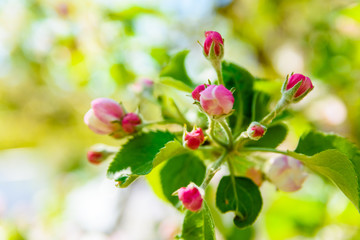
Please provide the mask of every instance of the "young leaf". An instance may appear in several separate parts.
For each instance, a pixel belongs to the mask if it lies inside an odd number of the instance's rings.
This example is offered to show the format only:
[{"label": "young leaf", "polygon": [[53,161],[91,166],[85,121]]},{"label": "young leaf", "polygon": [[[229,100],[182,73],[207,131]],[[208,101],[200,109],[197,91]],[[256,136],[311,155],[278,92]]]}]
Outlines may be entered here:
[{"label": "young leaf", "polygon": [[244,145],[247,147],[261,147],[274,148],[284,141],[287,134],[287,129],[286,125],[282,124],[278,124],[276,125],[271,125],[268,129],[266,133],[260,140],[256,141],[250,141]]},{"label": "young leaf", "polygon": [[316,154],[310,157],[302,154],[295,153],[291,153],[291,156],[301,161],[309,168],[315,172],[322,175],[326,177],[335,183],[342,191],[353,203],[359,210],[359,199],[358,174],[355,170],[353,165],[346,155],[335,149],[329,149]]},{"label": "young leaf", "polygon": [[235,87],[234,98],[235,98],[234,105],[235,113],[229,117],[230,122],[230,126],[235,134],[237,134],[247,126],[250,124],[251,120],[252,109],[253,91],[254,78],[247,70],[232,63],[222,62],[223,77],[225,85],[228,89]]},{"label": "young leaf", "polygon": [[185,59],[187,55],[189,52],[188,50],[184,50],[179,52],[174,56],[173,56],[168,65],[161,71],[160,76],[161,77],[170,77],[174,79],[174,80],[178,80],[190,87],[192,90],[194,87],[194,85],[187,73],[185,67]]},{"label": "young leaf", "polygon": [[192,212],[188,210],[186,212],[182,231],[181,238],[185,240],[215,240],[214,223],[209,208],[204,200],[203,202],[203,206],[201,210],[197,212]]},{"label": "young leaf", "polygon": [[[154,160],[160,150],[164,147],[166,143],[173,140],[175,136],[169,132],[163,132],[160,131],[156,132],[143,133],[134,137],[125,144],[117,154],[114,159],[111,163],[108,169],[107,174],[108,178],[115,178],[122,183],[126,182],[128,178],[134,175],[145,175],[149,173],[155,165]],[[159,164],[161,162],[158,158],[155,164]]]},{"label": "young leaf", "polygon": [[172,193],[182,187],[186,187],[190,182],[194,182],[195,184],[200,185],[204,179],[206,168],[202,161],[195,155],[191,151],[181,155],[178,155],[170,159],[162,169],[160,173],[163,192],[167,199],[175,206],[177,205],[179,201],[177,196],[172,196]]},{"label": "young leaf", "polygon": [[[346,139],[334,134],[326,134],[316,131],[311,131],[301,136],[299,143],[295,151],[297,153],[301,153],[309,156],[313,156],[315,154],[320,153],[329,149],[335,149],[346,157],[346,160],[342,160],[344,166],[349,165],[348,174],[350,176],[352,176],[351,171],[353,169],[355,176],[354,180],[349,180],[348,187],[344,186],[340,187],[336,179],[329,178],[333,180],[350,199],[354,203],[358,210],[360,206],[359,198],[360,190],[360,150],[353,144]],[[356,188],[356,193],[347,193],[341,188],[348,188],[353,189],[353,186],[350,186],[350,184],[355,184],[357,189]],[[324,167],[331,168],[331,171],[341,171],[337,166],[334,169],[330,167],[330,160],[324,161]],[[340,157],[339,157],[339,159],[345,159]],[[341,169],[343,172],[342,174],[346,173]]]},{"label": "young leaf", "polygon": [[257,185],[247,178],[243,177],[236,177],[224,176],[220,181],[216,195],[216,205],[222,213],[230,211],[234,211],[235,213],[234,223],[237,227],[242,228],[246,227],[254,223],[261,209],[262,205],[262,200],[260,192]]},{"label": "young leaf", "polygon": [[173,87],[181,91],[187,92],[190,93],[193,91],[193,88],[190,87],[183,82],[179,80],[176,80],[170,77],[163,77],[160,79],[160,83]]}]

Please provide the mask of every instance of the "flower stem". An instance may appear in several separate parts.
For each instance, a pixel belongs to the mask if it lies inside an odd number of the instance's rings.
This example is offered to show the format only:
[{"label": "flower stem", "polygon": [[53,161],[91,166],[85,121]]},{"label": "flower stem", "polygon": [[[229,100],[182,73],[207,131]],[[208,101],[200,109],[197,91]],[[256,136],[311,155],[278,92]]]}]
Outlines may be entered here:
[{"label": "flower stem", "polygon": [[277,153],[290,156],[294,156],[293,155],[291,151],[283,151],[271,148],[266,148],[252,147],[248,147],[246,148],[242,148],[241,151],[249,151],[253,152],[255,151],[264,152],[268,152]]},{"label": "flower stem", "polygon": [[234,146],[232,133],[231,130],[228,125],[225,119],[222,120],[218,122],[220,123],[220,124],[224,130],[227,136],[228,140],[228,144],[227,146],[228,150],[231,150],[233,147]]},{"label": "flower stem", "polygon": [[219,169],[224,160],[226,159],[228,152],[225,150],[219,158],[212,164],[210,166],[207,170],[205,179],[204,180],[200,187],[205,190],[208,185],[215,174]]},{"label": "flower stem", "polygon": [[278,102],[274,109],[260,121],[261,124],[267,126],[273,121],[275,117],[281,113],[290,103],[290,101],[283,95],[281,99]]},{"label": "flower stem", "polygon": [[183,123],[185,123],[189,128],[191,125],[191,124],[185,117],[180,110],[177,105],[174,101],[172,101],[173,105],[175,108],[178,115]]},{"label": "flower stem", "polygon": [[225,87],[222,74],[222,69],[221,62],[220,60],[218,61],[213,61],[211,62],[217,74],[218,80],[220,85],[224,85]]},{"label": "flower stem", "polygon": [[210,138],[214,141],[219,145],[226,149],[228,149],[228,145],[219,139],[215,136],[215,122],[210,116],[209,118],[210,125],[209,128],[209,134]]},{"label": "flower stem", "polygon": [[[230,174],[231,182],[232,182],[233,190],[236,204],[237,202],[238,204],[239,201],[237,193],[236,185],[236,181],[235,176],[234,169],[230,158],[228,158],[227,161]],[[236,216],[237,214],[240,218],[244,219],[244,215],[239,211],[238,212],[237,204],[236,205],[236,210],[235,208]]]}]

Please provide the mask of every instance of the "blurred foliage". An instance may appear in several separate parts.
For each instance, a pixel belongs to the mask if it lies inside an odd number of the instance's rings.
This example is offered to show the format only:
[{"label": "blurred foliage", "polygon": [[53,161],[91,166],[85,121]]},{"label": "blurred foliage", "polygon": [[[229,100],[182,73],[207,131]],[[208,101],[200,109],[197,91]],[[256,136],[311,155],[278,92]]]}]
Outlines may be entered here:
[{"label": "blurred foliage", "polygon": [[[136,1],[128,0],[117,1],[23,0],[2,0],[0,6],[0,150],[27,148],[42,153],[42,157],[35,158],[34,163],[44,166],[51,174],[46,180],[51,186],[47,191],[49,197],[36,217],[38,222],[26,221],[0,211],[0,238],[5,235],[9,239],[26,239],[33,227],[42,224],[45,229],[56,229],[63,216],[63,206],[70,191],[100,174],[104,176],[105,169],[96,169],[86,163],[86,148],[100,141],[112,145],[118,145],[116,141],[91,133],[83,123],[83,116],[90,106],[90,101],[97,97],[110,97],[123,102],[128,109],[134,110],[142,99],[133,92],[131,87],[145,77],[157,81],[159,74],[171,55],[186,48],[191,50],[185,64],[190,78],[200,83],[205,82],[211,68],[204,58],[196,41],[202,39],[204,30],[216,30],[222,33],[225,40],[225,59],[240,64],[260,78],[258,89],[265,88],[267,93],[272,94],[280,88],[266,83],[272,78],[279,87],[286,74],[293,71],[302,72],[315,80],[315,89],[307,102],[298,105],[290,122],[297,127],[291,129],[287,147],[295,147],[294,139],[313,125],[325,131],[333,131],[348,137],[355,143],[360,144],[360,6],[356,0],[292,0],[179,1],[173,0]],[[218,230],[229,239],[234,239],[241,234],[242,238],[287,239],[295,237],[326,239],[358,239],[360,235],[360,218],[354,207],[333,192],[326,181],[316,177],[315,183],[295,195],[283,194],[266,196],[265,210],[253,229],[239,233],[226,225],[232,220],[224,219],[224,227]],[[155,119],[159,110],[147,99],[147,106],[154,106],[149,110],[142,108],[149,120]],[[14,180],[0,178],[2,186]],[[7,193],[0,189],[0,198]],[[317,192],[309,194],[315,187]],[[51,230],[45,230],[50,237]],[[17,191],[24,191],[25,186]]]}]

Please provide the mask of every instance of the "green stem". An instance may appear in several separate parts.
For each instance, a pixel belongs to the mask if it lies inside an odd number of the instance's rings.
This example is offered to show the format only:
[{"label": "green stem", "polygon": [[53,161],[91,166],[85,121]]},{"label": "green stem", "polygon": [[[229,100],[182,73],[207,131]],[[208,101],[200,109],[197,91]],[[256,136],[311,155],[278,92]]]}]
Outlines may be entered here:
[{"label": "green stem", "polygon": [[235,140],[235,144],[234,142],[235,149],[237,149],[242,145],[248,141],[249,141],[249,139],[246,131],[242,132]]},{"label": "green stem", "polygon": [[277,104],[273,110],[260,121],[261,124],[267,126],[273,121],[275,117],[281,113],[291,102],[284,97],[284,94]]},{"label": "green stem", "polygon": [[180,118],[183,123],[185,123],[189,128],[191,125],[190,121],[189,123],[188,121],[184,116],[180,110],[177,105],[173,100],[172,102],[173,104],[176,110],[176,111]]},{"label": "green stem", "polygon": [[[236,183],[234,169],[230,158],[228,158],[227,161],[230,174],[230,176],[232,183],[233,189],[235,200],[236,203],[240,202],[239,201],[236,188]],[[237,215],[241,218],[244,219],[244,215],[239,211],[238,212],[237,203],[236,206],[236,211],[235,209],[236,215]]]},{"label": "green stem", "polygon": [[210,116],[209,118],[210,124],[209,128],[209,132],[210,138],[214,141],[219,145],[226,149],[228,149],[228,145],[219,139],[215,136],[215,122]]},{"label": "green stem", "polygon": [[220,84],[225,86],[224,83],[222,74],[222,70],[221,61],[215,61],[213,62],[212,60],[212,64],[217,74],[218,79],[219,83]]},{"label": "green stem", "polygon": [[293,155],[291,151],[283,151],[271,148],[266,148],[252,147],[248,147],[246,148],[241,148],[241,151],[248,151],[255,152],[253,151],[264,152],[268,152],[277,153],[290,156],[294,156]]},{"label": "green stem", "polygon": [[145,122],[137,126],[139,128],[148,127],[146,126],[156,125],[171,124],[176,124],[183,125],[183,123],[176,121],[163,120],[159,121],[155,121],[149,122]]},{"label": "green stem", "polygon": [[222,120],[218,122],[220,123],[220,124],[225,131],[228,139],[228,146],[227,146],[230,151],[233,147],[234,146],[232,133],[231,130],[228,125],[225,119]]},{"label": "green stem", "polygon": [[208,185],[215,174],[219,169],[224,160],[225,160],[228,153],[226,150],[225,150],[219,158],[212,164],[210,166],[207,170],[205,179],[204,180],[200,187],[205,190]]}]

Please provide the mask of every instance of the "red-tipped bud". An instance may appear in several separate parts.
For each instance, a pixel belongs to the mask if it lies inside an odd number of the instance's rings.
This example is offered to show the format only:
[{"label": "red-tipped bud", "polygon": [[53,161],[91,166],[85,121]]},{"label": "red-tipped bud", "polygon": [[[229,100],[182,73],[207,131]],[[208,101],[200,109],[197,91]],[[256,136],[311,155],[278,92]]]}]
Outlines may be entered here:
[{"label": "red-tipped bud", "polygon": [[91,150],[87,152],[87,157],[89,162],[93,164],[98,164],[102,162],[104,160],[105,160],[104,156],[102,152],[92,151]]},{"label": "red-tipped bud", "polygon": [[90,163],[94,164],[98,164],[104,161],[111,155],[115,154],[118,150],[118,148],[116,147],[109,146],[102,144],[97,144],[93,146],[92,145],[91,150],[90,149],[87,153],[87,158]]},{"label": "red-tipped bud", "polygon": [[288,94],[290,98],[294,101],[298,101],[302,99],[307,93],[311,91],[314,87],[309,77],[307,77],[301,74],[292,74],[287,80],[284,84],[283,91],[284,94]]},{"label": "red-tipped bud", "polygon": [[89,128],[98,134],[109,134],[114,132],[120,129],[119,123],[124,115],[124,111],[119,103],[111,99],[105,98],[99,98],[92,101],[91,104],[92,108],[86,113],[84,117],[84,121]]},{"label": "red-tipped bud", "polygon": [[205,90],[205,84],[204,84],[197,86],[192,92],[192,98],[197,101],[200,101],[200,93]]},{"label": "red-tipped bud", "polygon": [[203,131],[201,128],[197,128],[195,126],[191,132],[184,131],[183,140],[183,142],[184,146],[194,150],[198,148],[203,143],[205,139]]},{"label": "red-tipped bud", "polygon": [[252,122],[248,128],[247,131],[247,133],[250,139],[255,140],[259,140],[266,132],[267,128],[259,123],[257,122]]},{"label": "red-tipped bud", "polygon": [[181,188],[177,191],[179,199],[183,204],[185,208],[193,212],[199,211],[201,209],[203,200],[202,193],[201,195],[200,191],[196,185],[192,183],[190,183],[186,188],[184,187]]},{"label": "red-tipped bud", "polygon": [[209,85],[206,89],[201,92],[200,93],[200,102],[201,106],[206,113],[212,116],[219,116],[229,114],[232,110],[234,102],[234,98],[232,92],[226,88],[222,85]]},{"label": "red-tipped bud", "polygon": [[248,169],[245,176],[251,179],[256,185],[260,187],[261,186],[264,179],[263,173],[259,170],[253,167],[252,167]]},{"label": "red-tipped bud", "polygon": [[[213,31],[206,31],[205,34],[206,40],[205,38],[204,45],[204,53],[206,56],[213,55],[218,57],[222,57],[223,55],[223,49],[224,41],[222,37],[219,32]],[[213,48],[214,53],[210,53],[212,44],[214,45]]]},{"label": "red-tipped bud", "polygon": [[122,127],[124,131],[124,132],[128,133],[132,133],[136,131],[136,126],[140,124],[141,124],[141,120],[139,116],[137,114],[133,113],[129,113],[125,115],[125,116],[122,120]]},{"label": "red-tipped bud", "polygon": [[275,186],[279,189],[286,192],[291,192],[296,191],[300,189],[308,174],[304,171],[304,167],[302,163],[296,159],[284,155],[273,159],[272,163],[268,172],[268,177]]}]

